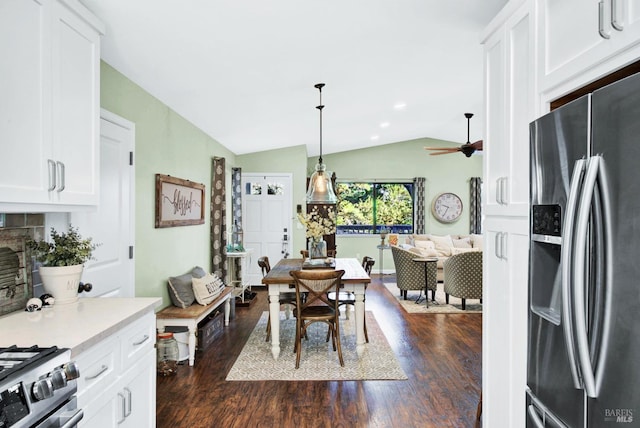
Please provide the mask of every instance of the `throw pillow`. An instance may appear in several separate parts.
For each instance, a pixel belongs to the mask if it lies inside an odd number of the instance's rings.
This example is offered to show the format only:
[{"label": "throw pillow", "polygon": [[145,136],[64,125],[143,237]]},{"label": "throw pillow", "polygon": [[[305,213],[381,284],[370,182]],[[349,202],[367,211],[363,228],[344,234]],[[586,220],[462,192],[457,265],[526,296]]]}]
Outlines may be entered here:
[{"label": "throw pillow", "polygon": [[480,250],[476,248],[452,248],[452,255],[455,255],[463,253],[474,252],[479,252]]},{"label": "throw pillow", "polygon": [[193,278],[192,281],[193,291],[197,302],[202,305],[207,305],[213,301],[221,293],[224,286],[222,280],[215,275],[208,274],[201,278]]},{"label": "throw pillow", "polygon": [[482,251],[483,249],[483,235],[479,234],[475,234],[471,235],[471,236],[473,240],[473,248],[476,248]]},{"label": "throw pillow", "polygon": [[192,286],[192,275],[190,273],[174,277],[170,277],[168,281],[168,288],[170,299],[174,305],[183,309],[188,307],[193,304],[195,298]]},{"label": "throw pillow", "polygon": [[453,241],[450,235],[439,236],[435,235],[429,235],[430,239],[435,243],[435,248],[438,253],[438,256],[442,257],[446,257],[451,256],[451,249],[454,245],[453,246]]},{"label": "throw pillow", "polygon": [[418,248],[428,250],[435,250],[436,247],[434,242],[429,240],[430,241],[422,240],[416,240],[414,245]]},{"label": "throw pillow", "polygon": [[453,243],[455,248],[472,248],[472,244],[470,236],[465,238],[457,239],[453,239]]},{"label": "throw pillow", "polygon": [[198,278],[202,278],[203,277],[207,274],[204,270],[204,269],[198,266],[197,266],[193,268],[191,272],[192,277]]}]

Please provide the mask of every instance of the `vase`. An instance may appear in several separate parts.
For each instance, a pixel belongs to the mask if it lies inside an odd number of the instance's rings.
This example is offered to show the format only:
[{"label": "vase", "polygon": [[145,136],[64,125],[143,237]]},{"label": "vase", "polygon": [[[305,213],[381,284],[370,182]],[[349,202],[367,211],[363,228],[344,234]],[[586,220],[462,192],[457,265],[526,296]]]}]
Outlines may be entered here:
[{"label": "vase", "polygon": [[326,242],[322,239],[318,240],[313,240],[313,239],[309,241],[309,246],[308,250],[310,259],[319,258],[327,258],[327,246]]},{"label": "vase", "polygon": [[54,304],[67,304],[77,302],[78,298],[78,289],[84,266],[83,264],[68,266],[39,266],[39,272],[45,292],[51,294],[55,299]]}]

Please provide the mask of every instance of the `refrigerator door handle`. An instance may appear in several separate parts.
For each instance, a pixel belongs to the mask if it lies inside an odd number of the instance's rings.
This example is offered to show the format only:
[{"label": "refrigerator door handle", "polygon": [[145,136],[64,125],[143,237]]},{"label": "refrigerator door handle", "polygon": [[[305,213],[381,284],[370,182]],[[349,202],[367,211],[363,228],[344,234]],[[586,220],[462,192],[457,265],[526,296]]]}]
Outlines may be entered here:
[{"label": "refrigerator door handle", "polygon": [[534,405],[530,404],[532,405],[529,405],[527,411],[528,409],[529,418],[534,424],[536,428],[544,428],[544,424],[542,420],[537,413]]},{"label": "refrigerator door handle", "polygon": [[581,186],[582,176],[584,172],[586,163],[586,159],[580,159],[575,162],[572,176],[570,184],[570,189],[562,230],[561,264],[562,287],[562,323],[567,349],[567,354],[572,375],[573,382],[576,389],[580,389],[582,385],[576,357],[575,341],[575,337],[573,329],[572,296],[572,266],[573,240],[576,210],[578,205],[578,197]]},{"label": "refrigerator door handle", "polygon": [[575,249],[573,256],[574,276],[573,305],[575,324],[575,331],[578,359],[580,366],[585,393],[592,398],[597,398],[594,372],[591,362],[587,329],[585,263],[585,257],[587,250],[587,241],[589,225],[589,220],[600,162],[600,156],[592,156],[588,161],[581,198],[579,206],[576,226]]}]

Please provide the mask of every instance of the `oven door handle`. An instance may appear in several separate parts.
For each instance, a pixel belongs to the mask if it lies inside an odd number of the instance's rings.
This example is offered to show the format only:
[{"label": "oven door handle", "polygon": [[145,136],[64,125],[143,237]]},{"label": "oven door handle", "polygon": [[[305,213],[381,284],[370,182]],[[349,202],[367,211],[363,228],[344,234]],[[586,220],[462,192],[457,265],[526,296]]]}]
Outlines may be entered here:
[{"label": "oven door handle", "polygon": [[74,414],[68,418],[67,420],[65,416],[61,416],[61,422],[63,422],[63,425],[61,425],[61,428],[71,428],[76,426],[81,419],[83,419],[84,413],[82,409],[78,409]]}]

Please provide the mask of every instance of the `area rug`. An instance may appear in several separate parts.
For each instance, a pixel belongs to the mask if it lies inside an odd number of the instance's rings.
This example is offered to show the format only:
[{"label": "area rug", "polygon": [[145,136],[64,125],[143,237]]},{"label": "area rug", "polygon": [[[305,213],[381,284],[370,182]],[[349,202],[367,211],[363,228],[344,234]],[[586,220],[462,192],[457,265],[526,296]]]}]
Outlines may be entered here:
[{"label": "area rug", "polygon": [[340,366],[337,351],[333,351],[331,344],[326,342],[327,325],[315,322],[308,330],[308,340],[303,340],[300,364],[299,369],[295,369],[295,354],[293,350],[295,340],[295,318],[285,319],[284,312],[281,312],[280,331],[280,343],[281,351],[278,360],[274,360],[271,351],[271,343],[265,341],[268,312],[264,312],[226,378],[227,381],[262,381],[267,380],[300,381],[316,380],[320,381],[337,380],[407,380],[406,376],[372,313],[367,311],[366,317],[369,340],[361,357],[356,354],[355,321],[353,314],[348,321],[342,316],[340,326],[344,367]]},{"label": "area rug", "polygon": [[[461,299],[449,295],[449,304],[446,303],[445,294],[443,288],[443,284],[439,283],[436,291],[435,302],[429,300],[429,308],[426,307],[424,296],[424,292],[408,290],[407,301],[400,297],[400,291],[395,283],[383,283],[401,305],[408,313],[482,313],[482,306],[477,299],[467,299],[466,305],[466,309],[462,311],[462,303]],[[418,304],[416,303],[417,297],[421,297]],[[429,290],[429,297],[431,297],[431,293]]]}]

